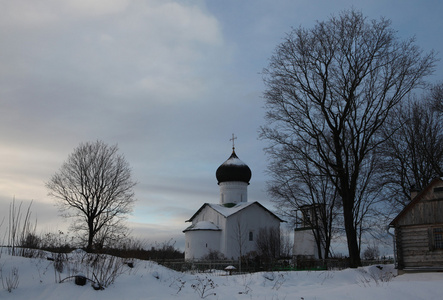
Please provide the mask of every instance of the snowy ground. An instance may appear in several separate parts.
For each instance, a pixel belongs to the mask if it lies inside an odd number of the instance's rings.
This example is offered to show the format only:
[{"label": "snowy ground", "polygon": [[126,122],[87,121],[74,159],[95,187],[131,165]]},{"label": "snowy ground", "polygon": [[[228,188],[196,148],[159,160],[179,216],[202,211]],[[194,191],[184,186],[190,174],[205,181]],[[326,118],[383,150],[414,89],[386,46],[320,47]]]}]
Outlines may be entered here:
[{"label": "snowy ground", "polygon": [[[88,282],[85,286],[76,286],[73,279],[68,279],[58,283],[62,279],[81,271],[89,278],[93,276],[92,271],[79,264],[81,253],[70,255],[71,266],[65,266],[63,272],[60,273],[54,269],[54,262],[43,258],[24,258],[3,253],[0,257],[1,282],[0,299],[43,299],[48,300],[71,299],[119,299],[236,299],[318,299],[339,300],[348,299],[400,299],[405,300],[430,299],[443,299],[443,273],[408,274],[397,277],[392,265],[384,265],[381,270],[375,266],[337,271],[283,272],[225,276],[206,274],[186,274],[173,271],[149,261],[134,261],[134,268],[130,268],[126,265],[121,266],[114,283],[103,290],[95,291]],[[18,285],[8,293],[8,285]]]}]

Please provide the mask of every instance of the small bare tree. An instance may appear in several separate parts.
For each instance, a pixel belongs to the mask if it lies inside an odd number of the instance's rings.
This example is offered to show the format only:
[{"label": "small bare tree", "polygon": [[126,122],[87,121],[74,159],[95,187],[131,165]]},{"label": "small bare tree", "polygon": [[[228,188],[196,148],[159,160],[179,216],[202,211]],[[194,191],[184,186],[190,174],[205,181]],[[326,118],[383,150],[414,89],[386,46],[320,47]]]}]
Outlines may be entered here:
[{"label": "small bare tree", "polygon": [[256,245],[259,255],[270,262],[274,261],[280,257],[280,232],[279,228],[271,227],[264,227],[259,230],[256,240]]},{"label": "small bare tree", "polygon": [[246,244],[248,237],[248,229],[246,224],[239,219],[237,219],[237,221],[234,226],[233,236],[235,241],[235,245],[238,251],[239,258],[240,258],[244,255]]},{"label": "small bare tree", "polygon": [[124,231],[125,227],[121,220],[131,211],[135,200],[133,189],[135,183],[131,178],[131,170],[125,158],[119,154],[117,145],[109,146],[101,141],[88,143],[83,143],[78,146],[56,174],[46,184],[50,195],[58,200],[59,210],[63,212],[65,216],[76,218],[72,226],[76,232],[86,232],[87,240],[87,249],[91,250],[95,245],[101,247],[110,238]]},{"label": "small bare tree", "polygon": [[292,228],[285,228],[281,227],[280,230],[280,256],[283,258],[290,258],[292,257],[293,245],[293,241],[291,237],[293,234]]},{"label": "small bare tree", "polygon": [[375,242],[371,244],[373,245],[368,245],[366,249],[364,250],[363,255],[363,259],[368,260],[375,260],[379,258],[380,254],[379,248],[377,244]]},{"label": "small bare tree", "polygon": [[248,242],[249,233],[247,225],[238,218],[235,224],[234,225],[232,235],[234,240],[235,246],[238,252],[239,266],[239,272],[243,271],[242,270],[242,258],[245,254],[246,246],[247,240]]}]

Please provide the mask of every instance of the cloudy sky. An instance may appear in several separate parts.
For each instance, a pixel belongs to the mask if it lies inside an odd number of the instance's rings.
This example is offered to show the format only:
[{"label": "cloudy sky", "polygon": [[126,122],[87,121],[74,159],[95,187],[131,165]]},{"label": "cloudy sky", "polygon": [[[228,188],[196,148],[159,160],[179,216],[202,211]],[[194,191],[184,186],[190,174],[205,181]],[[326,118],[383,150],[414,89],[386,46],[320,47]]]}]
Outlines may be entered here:
[{"label": "cloudy sky", "polygon": [[[263,151],[267,142],[258,140],[258,129],[264,122],[263,82],[260,73],[277,45],[292,27],[312,27],[317,20],[324,20],[345,9],[355,8],[371,19],[383,16],[392,20],[392,26],[401,38],[416,37],[416,43],[425,51],[435,50],[441,53],[443,46],[443,2],[436,0],[376,0],[372,1],[288,0],[261,1],[257,0],[198,1],[140,0],[0,0],[0,225],[13,198],[27,205],[33,199],[32,210],[40,231],[53,232],[67,227],[66,221],[59,216],[53,200],[47,196],[45,184],[79,143],[98,139],[110,144],[117,144],[132,168],[134,180],[138,182],[135,192],[137,200],[129,224],[135,234],[150,242],[175,239],[180,247],[183,243],[185,222],[204,202],[219,202],[219,190],[215,177],[216,168],[231,154],[231,134],[236,133],[236,153],[252,170],[253,174],[249,188],[249,201],[259,201],[272,210],[265,190],[267,161]],[[439,62],[435,75],[428,79],[434,83],[443,80],[443,68]]]}]

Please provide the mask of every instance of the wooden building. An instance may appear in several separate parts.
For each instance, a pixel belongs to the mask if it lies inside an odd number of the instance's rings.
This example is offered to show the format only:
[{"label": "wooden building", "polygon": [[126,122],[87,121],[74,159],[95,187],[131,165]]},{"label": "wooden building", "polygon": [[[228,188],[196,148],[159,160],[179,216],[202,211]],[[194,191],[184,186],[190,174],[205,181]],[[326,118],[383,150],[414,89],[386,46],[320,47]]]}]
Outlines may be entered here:
[{"label": "wooden building", "polygon": [[397,216],[389,226],[395,229],[395,244],[396,266],[400,272],[417,271],[443,271],[443,178],[435,178],[422,192],[411,194],[411,201]]}]

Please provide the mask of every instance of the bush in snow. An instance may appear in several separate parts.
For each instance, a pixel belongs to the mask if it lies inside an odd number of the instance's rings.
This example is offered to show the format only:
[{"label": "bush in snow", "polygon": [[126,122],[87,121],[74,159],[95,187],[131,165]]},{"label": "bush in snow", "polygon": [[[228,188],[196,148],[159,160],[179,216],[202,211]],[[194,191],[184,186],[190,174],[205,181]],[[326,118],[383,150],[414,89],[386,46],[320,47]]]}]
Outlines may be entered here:
[{"label": "bush in snow", "polygon": [[3,271],[4,270],[0,269],[0,277],[2,282],[3,288],[7,290],[8,292],[12,292],[12,290],[17,288],[19,284],[19,278],[18,269],[14,267],[10,270],[10,272],[5,276],[3,276]]},{"label": "bush in snow", "polygon": [[371,282],[374,282],[377,286],[383,283],[391,281],[395,276],[394,273],[393,266],[389,265],[378,265],[376,266],[372,266],[365,268],[363,268],[359,269],[360,275],[361,273],[360,282],[365,286],[370,286]]},{"label": "bush in snow", "polygon": [[380,252],[378,247],[375,243],[372,246],[370,245],[364,250],[363,255],[363,259],[366,260],[373,260],[377,259],[380,255]]},{"label": "bush in snow", "polygon": [[216,295],[216,293],[212,292],[217,286],[211,278],[205,277],[204,279],[198,276],[197,275],[196,279],[196,283],[192,284],[191,286],[194,290],[202,299],[207,297],[211,295]]},{"label": "bush in snow", "polygon": [[96,290],[97,289],[101,290],[107,287],[114,282],[117,277],[123,273],[123,268],[126,262],[121,258],[113,256],[96,254],[94,260],[91,265],[92,267],[92,272],[95,282],[93,286]]}]

